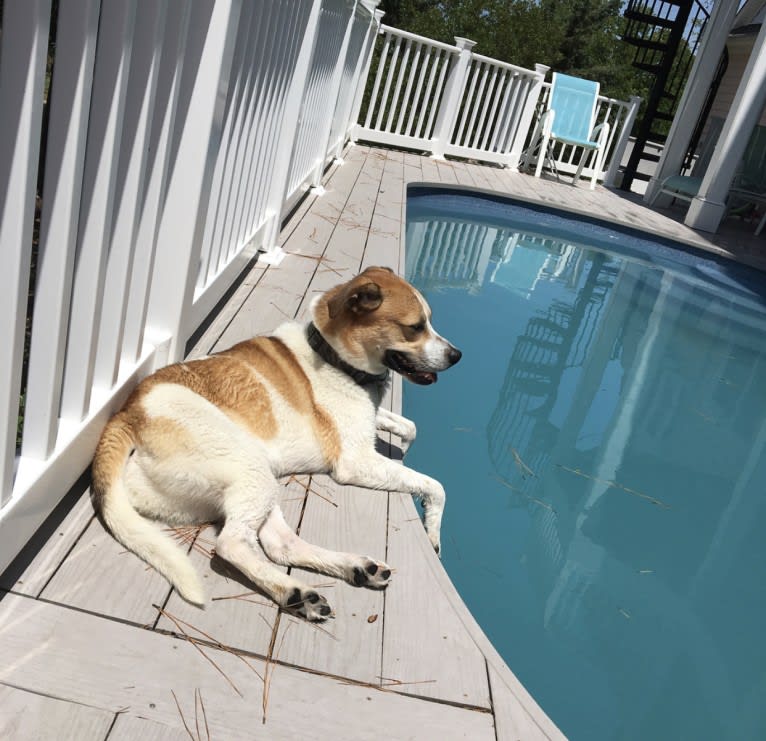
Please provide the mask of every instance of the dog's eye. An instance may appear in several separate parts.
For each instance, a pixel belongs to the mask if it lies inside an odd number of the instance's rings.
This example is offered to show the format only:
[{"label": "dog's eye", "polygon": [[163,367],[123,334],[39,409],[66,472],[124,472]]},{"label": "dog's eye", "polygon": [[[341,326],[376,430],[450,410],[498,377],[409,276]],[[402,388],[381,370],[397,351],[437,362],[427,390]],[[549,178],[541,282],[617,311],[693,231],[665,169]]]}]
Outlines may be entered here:
[{"label": "dog's eye", "polygon": [[416,333],[419,333],[425,330],[425,323],[422,321],[412,325],[409,325],[409,329]]}]

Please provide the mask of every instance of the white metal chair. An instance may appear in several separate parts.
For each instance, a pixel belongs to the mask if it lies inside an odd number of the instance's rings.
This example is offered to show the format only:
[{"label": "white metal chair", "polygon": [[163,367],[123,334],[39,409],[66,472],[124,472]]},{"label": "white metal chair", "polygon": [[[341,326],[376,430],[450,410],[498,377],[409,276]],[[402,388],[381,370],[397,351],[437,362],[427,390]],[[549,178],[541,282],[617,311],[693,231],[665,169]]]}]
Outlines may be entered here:
[{"label": "white metal chair", "polygon": [[596,82],[553,72],[548,108],[538,122],[529,147],[526,151],[522,168],[528,169],[537,151],[535,177],[539,177],[546,157],[550,159],[554,172],[556,172],[555,162],[552,156],[552,145],[557,142],[584,149],[572,185],[577,184],[589,155],[593,156],[591,183],[590,188],[594,189],[602,168],[610,127],[606,122],[594,127],[600,84]]}]

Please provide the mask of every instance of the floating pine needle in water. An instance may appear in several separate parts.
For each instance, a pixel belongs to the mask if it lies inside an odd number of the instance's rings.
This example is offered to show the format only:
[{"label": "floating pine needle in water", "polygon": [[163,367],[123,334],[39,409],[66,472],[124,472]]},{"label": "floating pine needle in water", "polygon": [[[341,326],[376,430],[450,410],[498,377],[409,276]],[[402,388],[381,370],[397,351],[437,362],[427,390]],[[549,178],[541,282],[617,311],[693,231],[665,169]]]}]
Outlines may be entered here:
[{"label": "floating pine needle in water", "polygon": [[533,470],[527,466],[521,458],[518,452],[515,448],[511,447],[510,450],[513,456],[514,460],[521,471],[523,477],[525,474],[533,477],[537,477]]},{"label": "floating pine needle in water", "polygon": [[545,508],[556,514],[557,514],[556,510],[549,504],[543,501],[529,495],[506,481],[505,479],[498,475],[493,475],[493,478],[499,483],[509,489],[519,494],[528,500]]},{"label": "floating pine needle in water", "polygon": [[696,413],[698,415],[704,420],[708,422],[713,422],[715,421],[713,417],[704,413],[696,408],[692,408],[692,411]]},{"label": "floating pine needle in water", "polygon": [[601,479],[589,475],[583,472],[579,469],[573,469],[561,464],[555,464],[559,467],[574,474],[588,479],[597,483],[603,484],[609,487],[618,489],[632,495],[646,500],[664,509],[670,509],[670,505],[665,503],[660,500],[635,490],[629,488],[615,481]]},{"label": "floating pine needle in water", "polygon": [[631,616],[627,611],[622,608],[618,608],[619,612],[627,619],[631,619]]}]

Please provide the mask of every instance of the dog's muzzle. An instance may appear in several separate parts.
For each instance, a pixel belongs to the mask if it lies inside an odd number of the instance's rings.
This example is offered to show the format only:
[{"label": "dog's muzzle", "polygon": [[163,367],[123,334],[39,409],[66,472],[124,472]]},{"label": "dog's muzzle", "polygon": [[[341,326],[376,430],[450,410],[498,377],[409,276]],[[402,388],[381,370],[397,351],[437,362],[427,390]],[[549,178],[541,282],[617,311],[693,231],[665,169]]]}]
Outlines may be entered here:
[{"label": "dog's muzzle", "polygon": [[429,367],[425,367],[405,352],[390,350],[386,351],[383,360],[384,365],[390,369],[400,374],[412,382],[419,385],[429,385],[435,383],[438,379],[437,371],[445,370],[458,362],[462,356],[461,351],[454,347],[450,346],[445,356],[445,364],[435,370]]}]

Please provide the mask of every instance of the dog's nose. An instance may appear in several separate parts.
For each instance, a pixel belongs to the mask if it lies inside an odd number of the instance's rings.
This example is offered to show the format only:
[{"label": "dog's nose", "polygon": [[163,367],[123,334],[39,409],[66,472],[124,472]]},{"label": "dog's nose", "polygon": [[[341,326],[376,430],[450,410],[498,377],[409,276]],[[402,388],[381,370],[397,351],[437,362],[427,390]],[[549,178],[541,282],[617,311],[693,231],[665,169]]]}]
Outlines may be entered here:
[{"label": "dog's nose", "polygon": [[454,365],[460,360],[462,356],[462,352],[458,349],[451,346],[448,352],[448,358],[450,365]]}]

